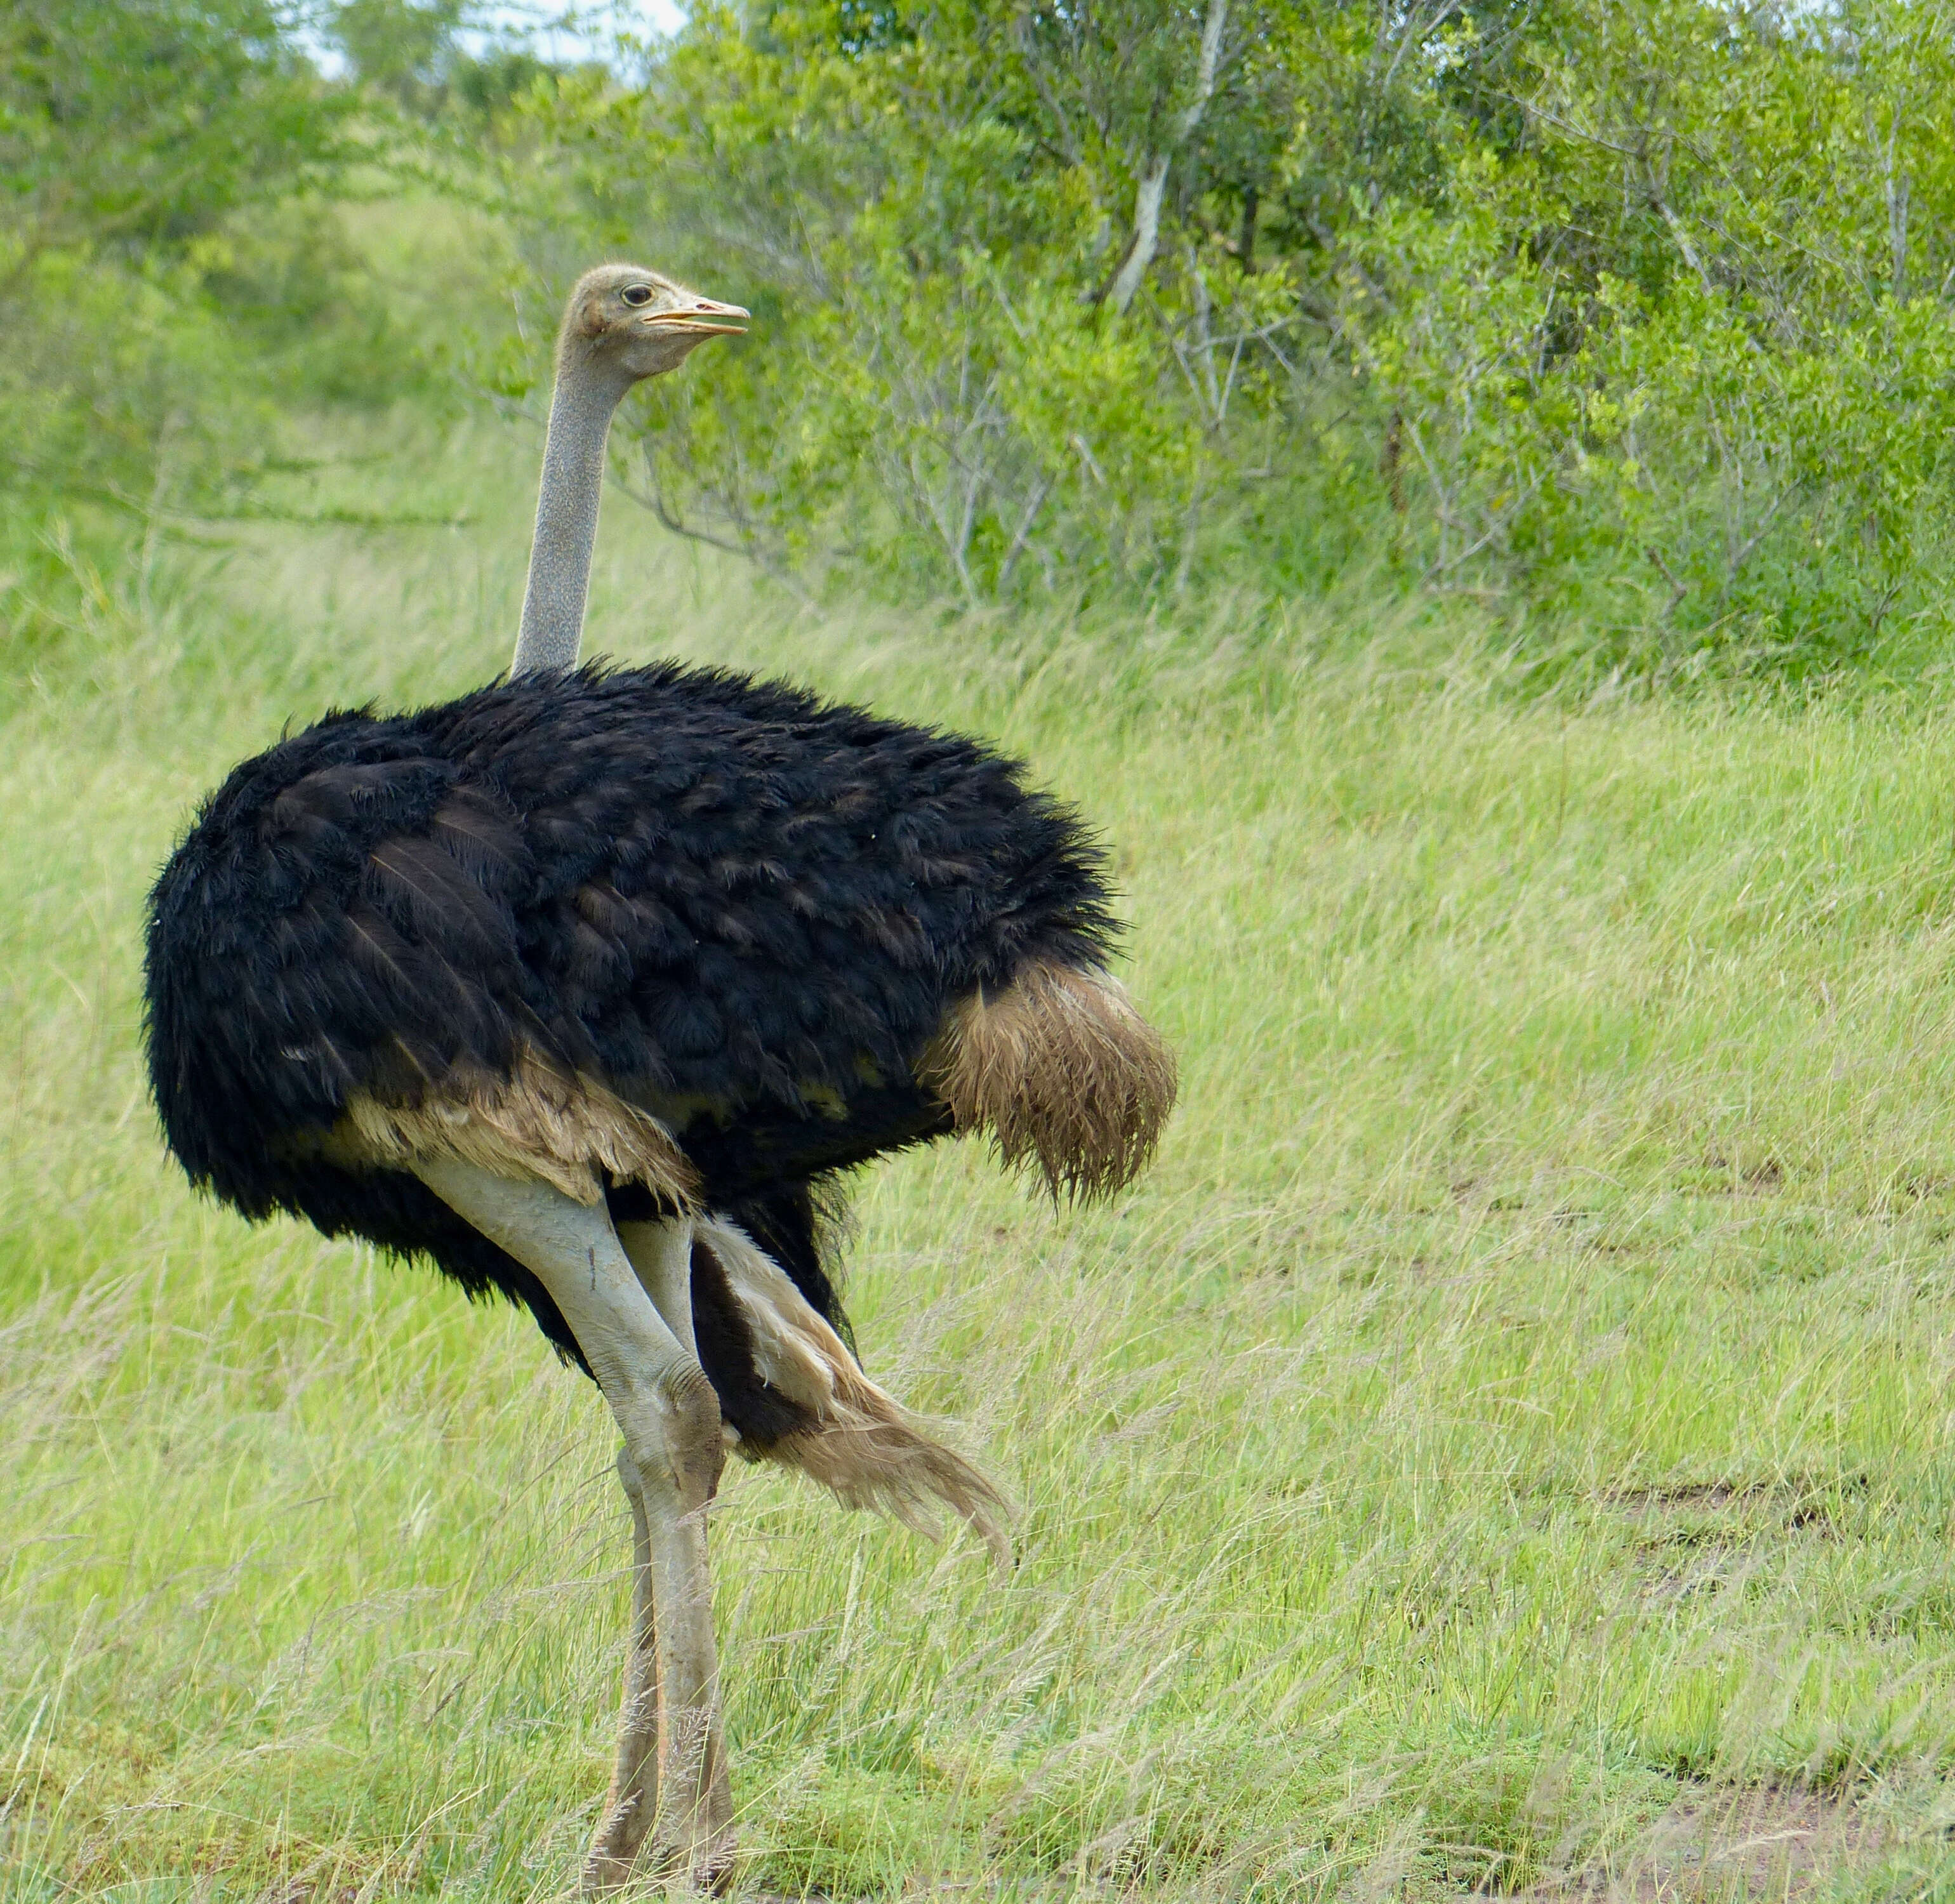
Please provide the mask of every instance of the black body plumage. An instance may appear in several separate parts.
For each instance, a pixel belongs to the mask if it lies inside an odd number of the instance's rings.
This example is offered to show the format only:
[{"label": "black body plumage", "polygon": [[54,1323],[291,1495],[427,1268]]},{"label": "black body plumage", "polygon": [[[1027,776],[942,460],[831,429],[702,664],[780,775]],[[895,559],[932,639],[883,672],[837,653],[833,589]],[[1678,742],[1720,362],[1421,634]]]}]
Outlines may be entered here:
[{"label": "black body plumage", "polygon": [[[1099,965],[1115,930],[1097,849],[1070,812],[1022,784],[1016,766],[981,745],[726,672],[666,666],[521,678],[418,713],[337,712],[238,766],[204,806],[152,892],[146,958],[149,1057],[166,1138],[189,1176],[253,1219],[280,1210],[436,1264],[474,1295],[497,1290],[527,1304],[560,1350],[583,1358],[538,1281],[404,1172],[341,1168],[307,1142],[336,1125],[354,1093],[411,1103],[461,1072],[504,1076],[527,1047],[658,1116],[698,1172],[704,1204],[745,1226],[831,1320],[842,1320],[817,1250],[811,1187],[829,1173],[949,1129],[949,1113],[914,1078],[918,1059],[959,998],[1006,983],[1031,959]],[[619,1218],[652,1214],[648,1192],[630,1185],[610,1191]]]}]

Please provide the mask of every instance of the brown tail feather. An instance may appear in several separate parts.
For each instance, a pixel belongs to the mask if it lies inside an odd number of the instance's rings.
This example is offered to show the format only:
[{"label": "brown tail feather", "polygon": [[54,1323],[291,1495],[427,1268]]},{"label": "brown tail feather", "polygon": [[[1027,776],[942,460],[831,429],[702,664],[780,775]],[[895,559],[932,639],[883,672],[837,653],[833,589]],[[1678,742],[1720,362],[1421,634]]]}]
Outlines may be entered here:
[{"label": "brown tail feather", "polygon": [[955,1006],[926,1055],[920,1076],[950,1109],[960,1131],[988,1128],[1007,1166],[1034,1160],[1053,1194],[1084,1201],[1111,1194],[1128,1183],[1150,1159],[1176,1096],[1176,1066],[1172,1050],[1135,1009],[1123,987],[1104,971],[1044,961],[1028,966],[1000,992],[974,993]]},{"label": "brown tail feather", "polygon": [[1005,1503],[991,1483],[972,1465],[925,1434],[899,1403],[866,1376],[833,1330],[802,1298],[784,1271],[735,1225],[716,1219],[700,1221],[697,1232],[718,1264],[748,1327],[757,1373],[800,1409],[808,1422],[766,1447],[763,1457],[797,1468],[833,1491],[848,1507],[876,1509],[932,1538],[938,1533],[936,1506],[946,1506],[971,1525],[1001,1566],[1009,1564]]}]

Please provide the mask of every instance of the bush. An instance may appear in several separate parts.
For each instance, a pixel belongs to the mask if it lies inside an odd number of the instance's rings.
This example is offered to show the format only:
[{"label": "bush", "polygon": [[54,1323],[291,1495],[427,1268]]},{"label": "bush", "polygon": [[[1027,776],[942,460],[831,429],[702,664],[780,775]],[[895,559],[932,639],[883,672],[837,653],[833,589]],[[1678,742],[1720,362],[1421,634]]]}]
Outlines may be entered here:
[{"label": "bush", "polygon": [[976,603],[1037,595],[1172,600],[1195,584],[1318,588],[1349,561],[1488,598],[1522,628],[1580,626],[1584,665],[1645,671],[1727,664],[1822,672],[1937,634],[1955,256],[1955,40],[1945,11],[1884,1],[1783,11],[1686,0],[1566,0],[1525,13],[1207,0],[1173,8],[704,7],[634,87],[596,80],[530,102],[556,183],[537,201],[538,309],[592,250],[639,251],[760,313],[763,341],[655,391],[623,440],[633,480],[668,521],[789,571]]}]

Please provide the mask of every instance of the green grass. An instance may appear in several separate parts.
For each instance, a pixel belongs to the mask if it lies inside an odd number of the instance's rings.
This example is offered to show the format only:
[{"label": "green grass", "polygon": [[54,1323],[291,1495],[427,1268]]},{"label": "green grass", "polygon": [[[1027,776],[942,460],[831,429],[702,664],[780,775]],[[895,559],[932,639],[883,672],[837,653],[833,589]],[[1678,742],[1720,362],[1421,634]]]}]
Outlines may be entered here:
[{"label": "green grass", "polygon": [[[980,1455],[1021,1503],[1018,1567],[1001,1581],[967,1539],[934,1550],[770,1471],[735,1471],[716,1521],[717,1584],[749,1887],[785,1893],[1360,1899],[1635,1880],[1656,1832],[1750,1791],[1752,1843],[1809,1814],[1840,1825],[1801,1871],[1714,1843],[1686,1888],[1911,1896],[1955,1889],[1942,1779],[1955,1764],[1955,742],[1941,707],[1529,703],[1426,630],[1345,613],[1238,641],[1220,609],[1208,640],[795,612],[669,542],[614,498],[593,603],[593,647],[724,659],[999,737],[1106,828],[1131,902],[1134,985],[1184,1055],[1185,1100],[1157,1169],[1113,1210],[1057,1214],[966,1147],[903,1160],[864,1177],[848,1283],[868,1365]],[[439,697],[503,664],[521,577],[530,436],[486,428],[291,481],[291,512],[470,519],[458,529],[256,523],[81,592],[82,611],[9,662],[0,783],[0,1899],[549,1899],[567,1894],[603,1789],[624,1616],[625,1524],[601,1405],[518,1317],[291,1226],[254,1231],[189,1196],[161,1152],[138,1070],[136,951],[142,892],[198,793],[236,758],[334,701]]]}]

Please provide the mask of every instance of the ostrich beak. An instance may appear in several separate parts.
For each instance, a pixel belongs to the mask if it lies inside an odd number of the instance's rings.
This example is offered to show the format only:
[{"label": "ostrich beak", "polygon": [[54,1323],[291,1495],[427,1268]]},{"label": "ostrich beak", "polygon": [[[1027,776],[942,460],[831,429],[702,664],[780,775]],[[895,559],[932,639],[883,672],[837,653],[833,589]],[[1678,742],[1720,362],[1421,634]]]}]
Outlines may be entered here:
[{"label": "ostrich beak", "polygon": [[751,314],[742,307],[697,297],[677,308],[647,314],[639,320],[644,325],[707,335],[744,334]]}]

